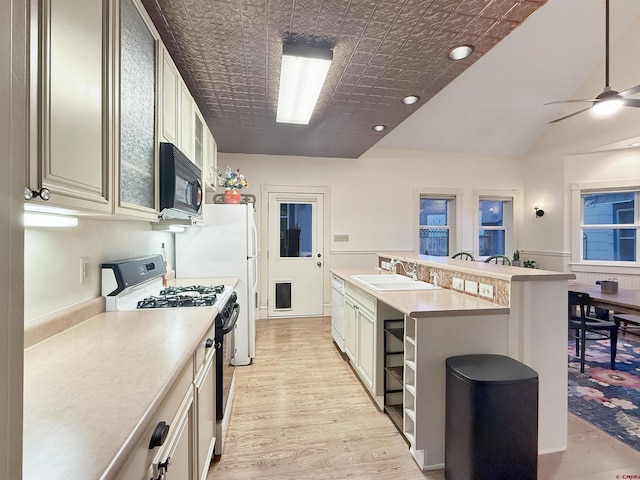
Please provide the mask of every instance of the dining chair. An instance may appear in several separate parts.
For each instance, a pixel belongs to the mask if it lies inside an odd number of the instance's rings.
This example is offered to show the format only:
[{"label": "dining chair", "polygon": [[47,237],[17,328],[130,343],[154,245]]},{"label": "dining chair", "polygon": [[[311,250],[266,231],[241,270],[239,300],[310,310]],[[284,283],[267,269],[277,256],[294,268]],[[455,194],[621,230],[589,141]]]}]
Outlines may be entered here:
[{"label": "dining chair", "polygon": [[492,263],[506,265],[511,265],[511,261],[507,256],[501,255],[495,255],[487,258],[484,262],[487,263]]},{"label": "dining chair", "polygon": [[469,253],[465,252],[459,252],[450,257],[453,259],[457,259],[470,261],[474,261],[475,259],[473,255]]},{"label": "dining chair", "polygon": [[617,347],[618,329],[618,325],[614,322],[603,320],[590,316],[591,304],[591,298],[587,293],[568,291],[568,326],[570,334],[570,338],[574,338],[576,343],[576,355],[579,355],[580,361],[580,372],[584,374],[586,342],[610,339],[610,368],[615,371],[615,360]]}]

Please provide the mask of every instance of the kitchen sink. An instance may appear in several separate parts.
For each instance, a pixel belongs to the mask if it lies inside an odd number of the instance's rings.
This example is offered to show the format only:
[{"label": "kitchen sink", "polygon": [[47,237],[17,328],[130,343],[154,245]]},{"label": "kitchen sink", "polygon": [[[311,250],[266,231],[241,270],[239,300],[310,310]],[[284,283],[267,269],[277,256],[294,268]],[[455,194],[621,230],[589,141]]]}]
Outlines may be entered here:
[{"label": "kitchen sink", "polygon": [[375,275],[352,275],[351,278],[373,289],[380,291],[403,291],[428,290],[441,289],[437,287],[430,283],[418,280],[414,281],[409,277],[397,274],[377,274]]}]

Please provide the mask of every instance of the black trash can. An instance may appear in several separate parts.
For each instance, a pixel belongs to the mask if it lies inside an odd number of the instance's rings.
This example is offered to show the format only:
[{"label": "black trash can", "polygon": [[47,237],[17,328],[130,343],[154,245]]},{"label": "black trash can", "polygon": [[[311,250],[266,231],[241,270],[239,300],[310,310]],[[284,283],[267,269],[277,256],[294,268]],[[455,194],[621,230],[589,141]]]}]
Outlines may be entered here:
[{"label": "black trash can", "polygon": [[507,356],[490,354],[477,354],[446,358],[445,468],[445,479],[453,480],[535,480],[537,475],[538,419],[538,375],[533,369]]}]

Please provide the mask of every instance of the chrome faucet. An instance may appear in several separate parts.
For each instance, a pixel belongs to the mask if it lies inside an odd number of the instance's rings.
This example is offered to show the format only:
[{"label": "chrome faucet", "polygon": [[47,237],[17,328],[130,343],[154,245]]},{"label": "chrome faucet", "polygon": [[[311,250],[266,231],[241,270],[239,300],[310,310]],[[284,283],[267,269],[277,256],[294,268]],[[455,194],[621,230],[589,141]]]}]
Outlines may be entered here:
[{"label": "chrome faucet", "polygon": [[438,285],[439,277],[437,273],[433,271],[431,271],[430,274],[430,279],[433,279],[433,283],[434,287],[437,287]]},{"label": "chrome faucet", "polygon": [[392,258],[389,264],[389,271],[393,273],[396,265],[401,265],[406,275],[411,275],[413,280],[416,281],[417,279],[417,263],[414,263],[411,271],[408,270],[405,264],[405,262],[399,260],[393,259]]}]

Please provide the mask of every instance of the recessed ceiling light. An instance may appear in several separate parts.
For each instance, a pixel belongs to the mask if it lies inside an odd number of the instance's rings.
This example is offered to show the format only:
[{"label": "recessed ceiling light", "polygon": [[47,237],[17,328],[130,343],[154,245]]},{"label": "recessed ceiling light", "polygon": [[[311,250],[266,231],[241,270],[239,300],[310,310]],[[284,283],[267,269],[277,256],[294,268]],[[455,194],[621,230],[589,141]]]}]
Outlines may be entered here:
[{"label": "recessed ceiling light", "polygon": [[377,132],[381,132],[387,129],[387,126],[385,125],[379,124],[381,125],[374,125],[371,129]]},{"label": "recessed ceiling light", "polygon": [[475,47],[468,45],[462,45],[454,48],[450,51],[448,57],[452,60],[460,60],[468,57],[473,51]]},{"label": "recessed ceiling light", "polygon": [[414,104],[419,101],[420,97],[416,95],[410,95],[403,98],[402,98],[401,102],[406,105],[409,105]]}]

